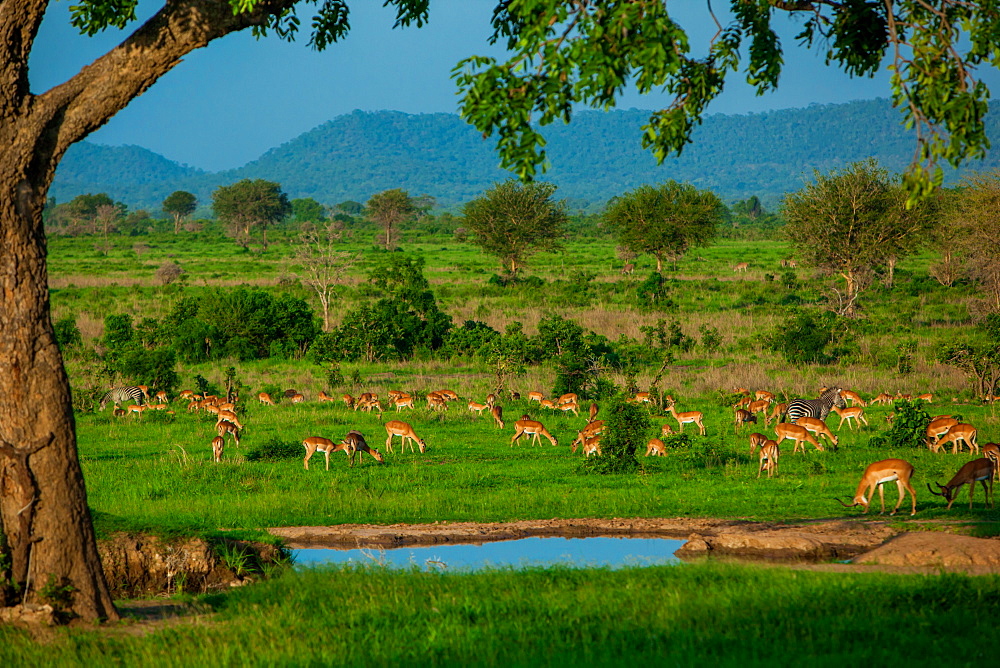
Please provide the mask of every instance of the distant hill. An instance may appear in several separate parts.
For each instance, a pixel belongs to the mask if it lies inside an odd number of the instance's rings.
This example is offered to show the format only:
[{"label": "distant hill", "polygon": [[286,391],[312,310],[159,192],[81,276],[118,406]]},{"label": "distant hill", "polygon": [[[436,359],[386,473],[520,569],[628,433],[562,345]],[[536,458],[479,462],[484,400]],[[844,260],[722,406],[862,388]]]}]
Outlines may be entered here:
[{"label": "distant hill", "polygon": [[[84,192],[105,192],[134,208],[157,210],[164,197],[178,189],[193,191],[202,203],[208,203],[213,188],[245,178],[263,178],[279,182],[291,198],[312,197],[327,205],[350,199],[363,202],[374,193],[391,188],[404,188],[414,195],[431,194],[442,207],[454,207],[480,194],[493,183],[510,176],[498,168],[492,140],[485,140],[456,115],[358,111],[333,119],[269,151],[239,169],[211,173],[184,166],[137,146],[109,147],[84,142],[71,148],[58,171],[52,193],[60,202]],[[650,112],[637,109],[578,113],[571,124],[546,127],[551,168],[543,178],[559,185],[558,195],[580,208],[596,208],[610,198],[639,185],[673,179],[713,190],[727,202],[756,195],[773,207],[784,193],[797,189],[817,170],[825,172],[874,155],[889,171],[903,171],[913,156],[915,138],[900,125],[901,117],[885,99],[740,115],[714,115],[707,117],[682,155],[657,166],[651,155],[640,147],[641,128]],[[1000,165],[999,148],[980,163],[967,169],[990,170]],[[997,113],[988,118],[988,136],[1000,137]]]}]

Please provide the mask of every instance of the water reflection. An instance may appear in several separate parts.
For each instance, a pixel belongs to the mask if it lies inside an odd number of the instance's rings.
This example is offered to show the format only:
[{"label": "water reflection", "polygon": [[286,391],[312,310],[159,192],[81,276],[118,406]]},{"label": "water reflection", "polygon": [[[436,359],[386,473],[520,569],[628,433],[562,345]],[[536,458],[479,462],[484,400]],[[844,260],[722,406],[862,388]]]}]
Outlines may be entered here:
[{"label": "water reflection", "polygon": [[297,565],[306,566],[329,564],[367,564],[398,568],[444,569],[450,571],[475,571],[485,568],[545,566],[556,565],[575,567],[606,567],[645,566],[678,563],[679,559],[672,554],[686,541],[660,538],[591,537],[583,538],[534,537],[516,540],[492,542],[479,545],[455,544],[387,549],[301,549],[292,551]]}]

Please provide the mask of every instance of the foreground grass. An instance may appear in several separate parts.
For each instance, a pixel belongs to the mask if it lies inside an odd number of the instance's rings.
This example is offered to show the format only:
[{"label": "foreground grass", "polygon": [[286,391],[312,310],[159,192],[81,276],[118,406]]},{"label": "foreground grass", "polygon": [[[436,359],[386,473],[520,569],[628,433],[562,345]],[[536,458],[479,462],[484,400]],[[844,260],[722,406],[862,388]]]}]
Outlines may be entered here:
[{"label": "foreground grass", "polygon": [[[351,469],[339,452],[326,472],[322,456],[313,457],[310,471],[303,470],[301,440],[310,435],[340,439],[351,428],[360,430],[372,445],[384,450],[385,431],[377,416],[347,410],[343,405],[307,403],[273,407],[249,406],[243,448],[228,447],[222,464],[211,463],[212,416],[180,413],[174,418],[155,413],[140,420],[84,415],[79,422],[81,457],[91,505],[102,533],[120,529],[185,534],[277,526],[450,521],[494,521],[586,517],[734,517],[764,520],[855,517],[860,511],[843,509],[833,497],[851,498],[866,465],[881,459],[900,456],[915,465],[919,520],[942,518],[997,523],[1000,511],[984,508],[981,489],[970,512],[965,489],[951,511],[945,511],[943,499],[929,495],[925,482],[946,482],[970,455],[932,454],[925,449],[885,450],[868,446],[883,407],[869,409],[873,426],[859,432],[842,431],[839,451],[791,453],[791,442],[785,442],[777,478],[757,478],[758,457],[749,455],[746,434],[733,435],[729,408],[697,403],[706,414],[708,437],[693,435],[691,445],[671,450],[666,458],[641,458],[644,469],[641,474],[604,476],[581,473],[582,454],[571,455],[569,444],[586,419],[546,414],[539,416],[560,441],[558,446],[509,445],[513,425],[500,432],[490,421],[454,406],[445,416],[418,410],[384,417],[403,417],[429,442],[427,453],[400,453],[398,444],[382,466],[367,458]],[[292,444],[294,457],[279,461],[247,462],[245,453],[272,438]],[[963,418],[981,426],[979,441],[985,444],[998,431],[987,407],[962,406]],[[516,401],[505,408],[510,421],[525,411],[539,412]],[[890,485],[889,502],[894,505],[897,491]]]},{"label": "foreground grass", "polygon": [[808,661],[809,665],[834,666],[880,663],[892,665],[954,663],[958,646],[962,665],[978,665],[995,651],[983,638],[994,637],[994,621],[1000,612],[1000,576],[837,574],[707,563],[610,571],[557,568],[463,574],[327,569],[294,573],[250,587],[197,599],[209,612],[190,621],[157,626],[145,634],[58,629],[47,643],[37,644],[26,632],[0,626],[0,664],[5,665],[492,665],[501,663],[515,665],[641,665],[644,660],[668,661],[672,665],[699,665],[707,659],[718,665],[759,665]]}]

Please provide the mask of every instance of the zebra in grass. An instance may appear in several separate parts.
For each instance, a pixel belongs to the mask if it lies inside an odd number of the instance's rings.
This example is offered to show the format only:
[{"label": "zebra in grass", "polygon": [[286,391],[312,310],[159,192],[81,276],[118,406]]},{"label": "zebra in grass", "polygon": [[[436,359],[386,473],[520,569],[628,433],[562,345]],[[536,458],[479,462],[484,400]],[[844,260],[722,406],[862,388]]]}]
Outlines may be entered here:
[{"label": "zebra in grass", "polygon": [[790,402],[786,410],[783,421],[795,424],[800,417],[811,417],[823,420],[828,416],[834,405],[838,408],[844,408],[846,404],[840,393],[840,388],[835,387],[825,390],[820,398],[811,400],[797,399]]},{"label": "zebra in grass", "polygon": [[138,386],[122,386],[111,389],[102,396],[100,400],[100,410],[103,411],[107,403],[111,401],[115,405],[128,401],[138,405],[142,405],[144,393]]}]

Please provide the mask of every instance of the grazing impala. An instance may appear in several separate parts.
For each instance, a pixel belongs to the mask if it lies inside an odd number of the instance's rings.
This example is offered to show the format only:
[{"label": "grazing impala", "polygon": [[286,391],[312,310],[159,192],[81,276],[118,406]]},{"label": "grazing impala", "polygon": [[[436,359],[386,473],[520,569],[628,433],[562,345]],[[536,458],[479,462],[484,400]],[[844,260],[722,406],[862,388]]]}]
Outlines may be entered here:
[{"label": "grazing impala", "polygon": [[127,415],[127,411],[124,409],[118,407],[114,407],[116,408],[113,408],[113,416],[116,417],[123,417]]},{"label": "grazing impala", "polygon": [[741,262],[734,265],[733,269],[734,273],[739,272],[746,273],[749,266],[749,262]]},{"label": "grazing impala", "polygon": [[959,421],[949,416],[940,416],[932,419],[928,425],[925,432],[926,436],[926,442],[928,449],[935,451],[937,442],[941,437],[947,433],[949,429],[959,423]]},{"label": "grazing impala", "polygon": [[633,398],[633,402],[638,403],[651,403],[651,397],[649,392],[637,392]]},{"label": "grazing impala", "polygon": [[767,426],[770,421],[778,421],[783,414],[787,412],[788,404],[787,402],[781,402],[773,405],[771,413],[765,420],[765,426]]},{"label": "grazing impala", "polygon": [[961,443],[970,448],[970,453],[974,452],[979,453],[979,447],[977,441],[977,430],[973,425],[962,423],[951,426],[944,436],[937,441],[934,446],[935,452],[945,447],[949,442],[953,444],[952,454],[957,454]]},{"label": "grazing impala", "polygon": [[387,452],[393,452],[392,445],[392,440],[394,436],[400,436],[401,440],[401,452],[405,452],[405,447],[408,442],[413,453],[414,448],[413,444],[415,441],[419,449],[420,453],[424,453],[426,449],[426,444],[424,440],[419,438],[410,424],[397,420],[391,420],[384,425],[387,432],[386,446]]},{"label": "grazing impala", "polygon": [[665,445],[661,439],[657,438],[651,438],[648,443],[645,456],[666,456],[666,452]]},{"label": "grazing impala", "polygon": [[264,392],[258,393],[258,399],[260,404],[274,406],[275,402],[269,394]]},{"label": "grazing impala", "polygon": [[218,416],[217,422],[218,421],[226,420],[236,425],[242,430],[245,426],[240,422],[235,412],[227,410],[219,410],[217,414]]},{"label": "grazing impala", "polygon": [[734,433],[738,433],[739,429],[748,423],[757,423],[757,418],[751,412],[743,409],[736,410],[734,421]]},{"label": "grazing impala", "polygon": [[412,396],[406,395],[401,396],[397,396],[393,401],[397,413],[404,408],[414,409],[414,400]]},{"label": "grazing impala", "polygon": [[291,404],[292,403],[300,403],[304,401],[304,397],[305,396],[300,393],[295,393],[297,394],[292,395],[290,399]]},{"label": "grazing impala", "polygon": [[436,392],[445,398],[446,401],[457,401],[459,398],[457,394],[453,391],[449,390],[440,390]]},{"label": "grazing impala", "polygon": [[533,401],[541,402],[545,396],[540,392],[532,391],[527,393],[529,403]]},{"label": "grazing impala", "polygon": [[546,399],[542,399],[540,403],[542,408],[546,408],[552,410],[556,410],[556,403],[552,400]]},{"label": "grazing impala", "polygon": [[348,458],[349,466],[353,467],[356,453],[360,459],[362,453],[369,453],[378,463],[384,463],[384,458],[378,450],[369,447],[360,433],[352,429],[341,443],[335,444],[331,440],[320,437],[311,437],[304,440],[303,445],[307,451],[304,460],[304,468],[308,470],[308,461],[317,450],[325,454],[326,462],[326,470],[329,470],[329,457],[331,453],[339,451],[345,452]]},{"label": "grazing impala", "polygon": [[661,428],[661,438],[665,438],[673,435],[673,430],[671,425],[664,423]]},{"label": "grazing impala", "polygon": [[794,440],[793,454],[797,453],[801,445],[803,452],[805,452],[805,447],[803,443],[806,441],[815,446],[817,450],[825,450],[812,435],[803,426],[790,423],[778,423],[775,428],[777,437],[776,440],[779,444],[784,440]]},{"label": "grazing impala", "polygon": [[763,390],[759,390],[754,393],[755,400],[765,400],[769,402],[773,402],[776,398],[774,394],[768,391]]},{"label": "grazing impala", "polygon": [[924,401],[928,403],[933,403],[933,393],[926,393],[917,396],[917,399]]},{"label": "grazing impala", "polygon": [[990,442],[981,447],[983,456],[991,459],[994,463],[994,479],[998,479],[1000,476],[1000,444]]},{"label": "grazing impala", "polygon": [[750,449],[750,453],[752,456],[758,447],[762,446],[765,442],[769,440],[766,436],[760,433],[753,433],[749,435]]},{"label": "grazing impala", "polygon": [[345,393],[346,394],[342,394],[341,400],[349,410],[354,408],[355,401],[353,396]]},{"label": "grazing impala", "polygon": [[894,400],[893,396],[887,393],[883,392],[870,401],[871,404],[892,404]]},{"label": "grazing impala", "polygon": [[600,434],[604,429],[604,420],[599,420],[588,423],[584,428],[584,429],[578,432],[577,436],[571,444],[571,452],[575,454],[578,445],[582,445],[588,439]]},{"label": "grazing impala", "polygon": [[169,400],[166,391],[161,390],[161,391],[156,392],[155,396],[155,400],[159,403],[167,403]]},{"label": "grazing impala", "polygon": [[626,263],[623,267],[621,271],[621,275],[626,275],[630,276],[633,274],[635,267],[635,263]]},{"label": "grazing impala", "polygon": [[684,424],[689,423],[693,423],[697,425],[701,436],[706,436],[706,430],[702,422],[703,414],[702,412],[695,411],[676,413],[674,403],[670,402],[667,407],[672,416],[679,422],[679,431],[683,433]]},{"label": "grazing impala", "polygon": [[194,396],[194,392],[190,390],[185,390],[179,393],[178,400],[191,400]]},{"label": "grazing impala", "polygon": [[223,437],[226,433],[231,434],[237,447],[240,447],[240,427],[237,425],[227,420],[221,420],[216,425],[218,436]]},{"label": "grazing impala", "polygon": [[325,391],[320,391],[318,395],[318,402],[331,402],[335,401],[335,398],[325,393]]},{"label": "grazing impala", "polygon": [[217,436],[213,438],[211,445],[212,445],[214,463],[220,463],[223,455],[225,441],[223,436]]},{"label": "grazing impala", "polygon": [[796,423],[805,428],[816,436],[817,439],[821,438],[826,438],[836,452],[839,443],[837,437],[833,435],[824,421],[817,418],[801,417]]},{"label": "grazing impala", "polygon": [[574,401],[560,404],[556,408],[564,413],[571,412],[577,417],[579,416],[578,408],[578,404]]},{"label": "grazing impala", "polygon": [[490,407],[485,404],[481,404],[470,400],[467,405],[469,411],[481,414]]},{"label": "grazing impala", "polygon": [[770,479],[777,472],[778,462],[780,455],[780,449],[778,443],[773,440],[766,440],[761,446],[759,458],[758,480],[761,476],[762,472],[766,470]]},{"label": "grazing impala", "polygon": [[598,403],[592,402],[589,408],[589,421],[592,422],[595,420],[598,414],[599,410]]},{"label": "grazing impala", "polygon": [[982,483],[988,507],[993,508],[993,481],[995,469],[995,461],[987,457],[983,457],[969,462],[962,466],[952,479],[945,486],[935,483],[942,492],[934,492],[928,482],[928,488],[932,494],[944,497],[948,502],[947,506],[949,510],[956,499],[959,488],[966,484],[970,484],[969,508],[972,508],[973,498],[976,482]]},{"label": "grazing impala", "polygon": [[849,406],[855,406],[866,407],[867,405],[857,393],[849,390],[841,390],[840,394],[841,396]]},{"label": "grazing impala", "polygon": [[364,394],[355,405],[355,410],[360,410],[370,413],[373,409],[377,410],[381,415],[382,411],[381,405],[376,395],[369,394],[367,399]]},{"label": "grazing impala", "polygon": [[505,427],[505,423],[503,419],[503,410],[501,406],[493,406],[491,409],[491,414],[496,424],[501,430]]},{"label": "grazing impala", "polygon": [[515,434],[511,440],[511,447],[524,435],[531,436],[534,443],[540,445],[540,436],[544,436],[548,438],[553,446],[558,446],[557,441],[545,428],[540,422],[522,419],[515,422]]},{"label": "grazing impala", "polygon": [[847,421],[849,426],[853,431],[856,424],[860,428],[859,422],[865,423],[866,427],[869,423],[864,416],[864,407],[860,406],[856,406],[848,408],[839,408],[835,406],[831,409],[840,417],[840,422],[838,426],[838,433],[845,421]]},{"label": "grazing impala", "polygon": [[753,414],[761,413],[766,416],[767,411],[770,406],[771,402],[769,399],[762,399],[750,402],[746,409]]},{"label": "grazing impala", "polygon": [[583,444],[582,449],[584,456],[588,458],[592,455],[599,456],[602,454],[601,447],[601,436],[595,436],[585,440]]},{"label": "grazing impala", "polygon": [[916,499],[915,492],[910,483],[914,470],[913,466],[905,460],[897,459],[887,459],[873,463],[866,468],[856,491],[852,504],[848,504],[837,498],[840,503],[846,507],[854,507],[860,505],[864,508],[864,513],[867,514],[876,486],[879,492],[881,505],[881,514],[885,513],[884,492],[884,484],[891,482],[896,482],[899,495],[897,503],[890,515],[894,515],[898,510],[905,497],[905,490],[910,492],[912,505],[911,510],[911,517],[916,511]]},{"label": "grazing impala", "polygon": [[441,394],[434,392],[427,395],[428,408],[431,410],[442,411],[442,410],[446,411],[448,406],[448,401]]}]

